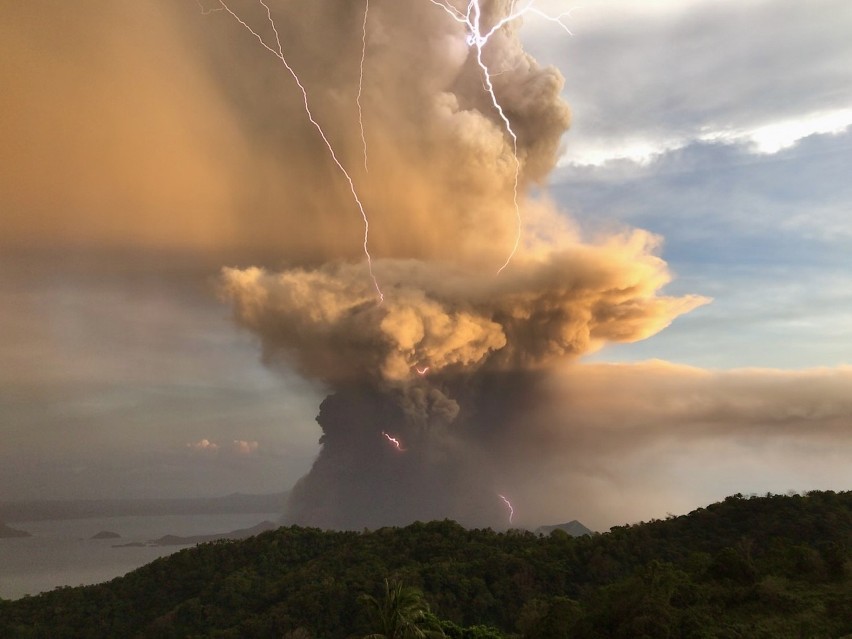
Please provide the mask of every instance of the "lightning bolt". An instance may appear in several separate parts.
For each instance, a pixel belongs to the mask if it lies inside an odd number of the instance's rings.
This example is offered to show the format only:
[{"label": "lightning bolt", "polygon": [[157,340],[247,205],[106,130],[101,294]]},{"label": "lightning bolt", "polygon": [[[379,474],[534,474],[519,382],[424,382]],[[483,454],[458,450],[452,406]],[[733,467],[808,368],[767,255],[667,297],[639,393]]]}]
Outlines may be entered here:
[{"label": "lightning bolt", "polygon": [[364,129],[361,99],[363,87],[364,67],[366,53],[367,25],[369,10],[369,0],[365,0],[365,8],[362,29],[362,47],[359,70],[359,78],[358,91],[356,99],[358,110],[358,116],[363,149],[364,163],[365,172],[368,172],[367,144]]},{"label": "lightning bolt", "polygon": [[224,10],[220,7],[214,8],[207,8],[202,4],[201,0],[196,0],[197,3],[201,11],[202,15],[208,15],[212,13]]},{"label": "lightning bolt", "polygon": [[403,452],[406,450],[401,444],[397,438],[391,436],[386,432],[382,430],[382,434],[398,451]]},{"label": "lightning bolt", "polygon": [[415,370],[420,376],[424,376],[430,369],[430,367],[426,366],[421,369],[421,368],[415,366]]},{"label": "lightning bolt", "polygon": [[570,17],[571,10],[555,16],[548,15],[533,6],[534,0],[530,0],[521,8],[516,8],[515,0],[511,2],[509,13],[498,21],[487,31],[483,31],[481,0],[470,0],[464,13],[444,0],[428,0],[433,4],[442,9],[455,21],[465,26],[468,32],[467,39],[468,46],[475,47],[477,63],[482,72],[486,91],[506,130],[512,141],[513,155],[515,166],[513,186],[513,202],[517,226],[514,244],[506,260],[497,272],[499,274],[507,267],[517,252],[520,242],[522,230],[522,220],[518,198],[520,163],[518,156],[518,141],[509,119],[495,94],[492,78],[495,74],[491,72],[483,57],[483,49],[491,37],[506,24],[528,13],[532,13],[561,26],[569,35],[573,35],[570,30],[561,20],[566,17]]},{"label": "lightning bolt", "polygon": [[510,501],[502,494],[498,494],[498,497],[504,502],[507,507],[509,511],[509,524],[513,523],[514,509]]},{"label": "lightning bolt", "polygon": [[296,72],[289,64],[284,56],[279,34],[270,9],[264,0],[257,0],[266,10],[268,21],[275,35],[276,45],[275,49],[266,43],[263,38],[233,11],[223,0],[219,0],[221,7],[231,15],[234,19],[254,36],[262,46],[280,60],[297,85],[303,97],[304,109],[310,122],[314,126],[325,145],[334,163],[343,175],[348,183],[353,198],[360,212],[364,224],[363,249],[367,259],[369,273],[380,301],[384,301],[384,296],[373,270],[372,257],[369,250],[369,221],[363,204],[359,196],[353,180],[349,173],[339,159],[333,147],[321,126],[313,116],[307,91]]}]

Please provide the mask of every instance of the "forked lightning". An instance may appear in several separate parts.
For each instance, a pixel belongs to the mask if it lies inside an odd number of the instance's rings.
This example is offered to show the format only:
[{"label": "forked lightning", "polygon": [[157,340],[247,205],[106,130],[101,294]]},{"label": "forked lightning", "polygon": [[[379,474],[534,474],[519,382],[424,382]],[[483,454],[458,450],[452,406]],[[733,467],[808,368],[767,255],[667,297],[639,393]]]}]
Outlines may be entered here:
[{"label": "forked lightning", "polygon": [[520,171],[520,161],[518,157],[518,139],[509,119],[496,96],[492,80],[493,75],[483,58],[483,49],[491,37],[506,24],[528,13],[532,13],[561,26],[568,34],[573,35],[561,19],[570,16],[570,11],[552,17],[533,6],[534,0],[530,0],[521,8],[516,8],[516,1],[512,1],[508,14],[497,21],[487,30],[483,27],[481,0],[469,0],[465,12],[461,11],[445,0],[428,0],[433,4],[441,8],[455,21],[464,24],[467,30],[467,45],[475,47],[477,64],[482,71],[485,88],[495,109],[512,141],[513,156],[515,167],[513,189],[513,200],[517,226],[514,244],[506,260],[497,272],[501,273],[509,264],[518,250],[522,231],[522,220],[518,198]]},{"label": "forked lightning", "polygon": [[258,0],[266,11],[268,21],[275,35],[276,45],[275,49],[268,45],[258,33],[232,10],[223,0],[219,0],[221,7],[226,11],[256,38],[262,46],[279,59],[283,64],[296,83],[301,92],[303,98],[304,108],[309,120],[316,129],[323,141],[333,161],[348,182],[350,190],[360,212],[364,225],[363,248],[367,260],[369,272],[380,301],[384,300],[384,296],[373,270],[372,257],[370,253],[368,244],[369,234],[369,221],[363,204],[359,196],[353,180],[349,173],[339,159],[320,124],[316,121],[311,110],[307,91],[297,74],[285,58],[277,27],[273,18],[269,7],[264,0]]}]

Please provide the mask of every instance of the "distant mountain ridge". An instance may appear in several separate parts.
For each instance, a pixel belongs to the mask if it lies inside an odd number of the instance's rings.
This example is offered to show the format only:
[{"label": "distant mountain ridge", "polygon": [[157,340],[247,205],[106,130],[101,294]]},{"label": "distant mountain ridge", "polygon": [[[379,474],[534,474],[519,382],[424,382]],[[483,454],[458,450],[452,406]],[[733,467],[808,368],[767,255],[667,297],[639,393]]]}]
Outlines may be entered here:
[{"label": "distant mountain ridge", "polygon": [[555,530],[561,530],[573,537],[581,537],[587,535],[592,535],[595,533],[580,522],[576,520],[572,520],[572,521],[565,523],[547,526],[540,526],[535,531],[537,534],[548,535]]},{"label": "distant mountain ridge", "polygon": [[76,500],[57,500],[0,502],[0,521],[14,522],[56,519],[82,519],[99,517],[218,514],[263,513],[284,513],[289,492],[268,494],[249,494],[233,493],[222,497],[202,498],[142,499]]}]

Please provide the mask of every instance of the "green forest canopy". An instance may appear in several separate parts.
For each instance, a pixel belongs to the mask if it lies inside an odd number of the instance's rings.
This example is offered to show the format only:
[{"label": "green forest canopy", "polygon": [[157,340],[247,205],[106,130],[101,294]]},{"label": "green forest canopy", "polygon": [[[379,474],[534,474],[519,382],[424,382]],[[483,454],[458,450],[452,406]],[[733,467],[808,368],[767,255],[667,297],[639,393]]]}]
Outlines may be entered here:
[{"label": "green forest canopy", "polygon": [[752,497],[734,496],[683,516],[612,528],[608,533],[576,538],[557,530],[545,538],[526,531],[468,530],[449,520],[357,533],[286,527],[242,541],[214,542],[178,552],[102,585],[58,589],[38,596],[0,602],[0,637],[276,637],[338,639],[364,636],[372,632],[363,596],[380,598],[388,579],[420,592],[447,636],[462,639],[517,637],[533,639],[586,638],[834,638],[852,635],[852,590],[850,556],[852,545],[852,492],[817,491],[801,495]]}]

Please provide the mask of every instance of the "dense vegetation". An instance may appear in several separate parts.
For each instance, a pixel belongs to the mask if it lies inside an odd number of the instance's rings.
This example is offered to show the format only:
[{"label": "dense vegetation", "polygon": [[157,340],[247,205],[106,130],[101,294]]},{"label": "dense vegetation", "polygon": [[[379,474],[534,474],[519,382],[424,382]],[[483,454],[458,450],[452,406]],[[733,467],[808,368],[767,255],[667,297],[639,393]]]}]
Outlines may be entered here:
[{"label": "dense vegetation", "polygon": [[433,522],[361,533],[283,527],[243,541],[207,543],[158,560],[123,577],[95,586],[59,589],[34,597],[0,602],[0,637],[272,637],[340,639],[378,633],[373,618],[396,583],[420,591],[446,636],[457,639],[662,638],[837,638],[852,634],[852,492],[812,492],[805,495],[751,497],[734,496],[685,516],[611,529],[609,533],[574,539],[559,530],[546,537],[515,531],[467,530],[452,522]]}]

